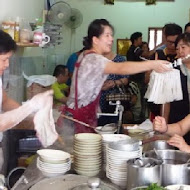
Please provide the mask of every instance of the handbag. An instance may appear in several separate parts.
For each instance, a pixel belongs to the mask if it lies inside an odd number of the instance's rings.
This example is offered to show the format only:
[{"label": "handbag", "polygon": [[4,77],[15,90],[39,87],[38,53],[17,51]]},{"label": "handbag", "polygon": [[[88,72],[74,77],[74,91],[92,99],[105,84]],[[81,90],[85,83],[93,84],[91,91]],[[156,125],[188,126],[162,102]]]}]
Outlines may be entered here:
[{"label": "handbag", "polygon": [[120,80],[122,84],[120,87],[118,84],[117,85],[114,79],[115,86],[112,93],[108,94],[107,96],[106,94],[106,101],[117,101],[126,102],[130,102],[131,100],[131,96],[130,92],[126,92],[125,87],[122,81],[123,80]]}]

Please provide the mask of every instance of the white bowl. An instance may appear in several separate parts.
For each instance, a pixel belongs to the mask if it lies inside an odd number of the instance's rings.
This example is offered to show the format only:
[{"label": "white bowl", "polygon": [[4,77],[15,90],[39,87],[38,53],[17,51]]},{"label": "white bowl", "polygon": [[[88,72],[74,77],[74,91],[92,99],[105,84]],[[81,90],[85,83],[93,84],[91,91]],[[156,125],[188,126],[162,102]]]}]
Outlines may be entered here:
[{"label": "white bowl", "polygon": [[127,135],[121,134],[103,134],[102,137],[103,143],[113,142],[122,140],[131,139],[131,137]]},{"label": "white bowl", "polygon": [[190,185],[186,185],[180,184],[182,185],[179,184],[177,185],[172,185],[166,186],[166,189],[169,190],[177,190],[181,189],[186,190],[190,190]]},{"label": "white bowl", "polygon": [[68,159],[69,157],[70,159],[70,154],[66,152],[60,150],[46,149],[40,149],[42,150],[38,150],[37,153],[43,160],[52,161],[64,161]]},{"label": "white bowl", "polygon": [[95,176],[99,174],[100,170],[84,171],[82,170],[75,169],[75,170],[78,174],[91,177]]},{"label": "white bowl", "polygon": [[92,133],[78,133],[80,134],[76,134],[75,137],[75,139],[78,141],[91,143],[89,142],[97,142],[98,140],[98,142],[102,140],[102,139],[101,135],[96,134]]},{"label": "white bowl", "polygon": [[117,127],[113,126],[104,126],[102,129],[102,126],[99,126],[94,129],[96,132],[96,133],[101,134],[113,134],[117,131]]}]

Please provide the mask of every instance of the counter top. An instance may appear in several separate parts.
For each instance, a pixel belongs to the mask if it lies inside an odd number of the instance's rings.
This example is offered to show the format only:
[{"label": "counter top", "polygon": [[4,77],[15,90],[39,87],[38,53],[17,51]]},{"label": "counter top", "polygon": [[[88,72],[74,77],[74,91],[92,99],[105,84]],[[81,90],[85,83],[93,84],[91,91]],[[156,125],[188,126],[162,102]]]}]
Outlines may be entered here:
[{"label": "counter top", "polygon": [[[27,190],[35,184],[44,179],[46,179],[46,178],[36,166],[36,158],[28,167],[25,171],[23,175],[21,177],[16,183],[12,189],[13,190]],[[101,179],[103,179],[103,181],[108,183],[111,184],[113,184],[109,181],[110,180],[106,178],[105,173],[106,172],[101,172],[99,176],[97,176]],[[158,139],[166,139],[167,137],[168,136],[158,135],[155,137]],[[61,147],[57,148],[58,144],[55,148],[54,145],[51,147],[49,148],[56,149],[60,149]],[[75,172],[71,170],[71,171],[68,172],[68,174],[74,174]],[[118,189],[120,189],[119,186]],[[60,144],[59,145],[60,147]]]},{"label": "counter top", "polygon": [[[50,178],[45,177],[41,172],[36,166],[36,163],[37,159],[35,159],[28,167],[25,171],[23,175],[20,178],[15,184],[11,190],[27,190],[37,183],[41,181],[41,180],[50,179]],[[99,176],[97,176],[101,179],[103,179],[103,183],[104,181],[107,185],[111,185],[115,187],[119,190],[121,189],[117,186],[113,184],[106,178],[105,173],[106,172],[100,172]],[[65,174],[77,174],[73,171],[75,170],[70,170],[70,171]],[[84,175],[83,177],[85,177]],[[76,184],[75,185],[76,187]]]}]

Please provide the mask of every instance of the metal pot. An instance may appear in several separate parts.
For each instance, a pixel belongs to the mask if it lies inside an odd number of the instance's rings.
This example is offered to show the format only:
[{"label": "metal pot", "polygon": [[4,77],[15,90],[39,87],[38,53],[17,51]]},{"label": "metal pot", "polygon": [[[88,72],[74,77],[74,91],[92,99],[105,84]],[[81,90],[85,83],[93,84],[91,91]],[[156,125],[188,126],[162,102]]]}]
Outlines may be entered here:
[{"label": "metal pot", "polygon": [[115,150],[126,151],[135,151],[139,150],[140,146],[141,144],[142,146],[142,142],[138,140],[131,138],[132,139],[120,140],[122,141],[113,142],[109,143],[108,147]]},{"label": "metal pot", "polygon": [[[190,163],[187,163],[190,158],[190,154],[181,151],[175,150],[157,150],[157,151],[159,155],[163,160],[162,169],[162,174],[161,185],[165,186],[175,184],[190,184]],[[143,155],[146,157],[157,158],[155,151],[152,150],[152,151],[147,152]]]},{"label": "metal pot", "polygon": [[143,146],[143,150],[144,152],[152,150],[155,148],[157,150],[164,150],[173,149],[174,151],[175,147],[168,144],[166,140],[156,140],[156,141],[148,143]]},{"label": "metal pot", "polygon": [[140,161],[141,164],[139,165],[138,159],[132,159],[127,161],[127,190],[129,190],[136,187],[149,185],[151,183],[156,183],[161,184],[161,167],[162,161],[160,160],[155,159],[151,158],[144,158],[140,159],[141,163]]}]

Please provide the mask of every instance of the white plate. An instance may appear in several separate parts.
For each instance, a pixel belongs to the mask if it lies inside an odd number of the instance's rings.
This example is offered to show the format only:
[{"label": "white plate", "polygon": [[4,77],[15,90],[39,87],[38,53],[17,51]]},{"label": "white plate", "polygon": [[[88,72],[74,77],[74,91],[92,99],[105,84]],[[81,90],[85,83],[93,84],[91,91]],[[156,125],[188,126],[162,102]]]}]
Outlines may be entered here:
[{"label": "white plate", "polygon": [[75,151],[80,152],[86,152],[91,153],[98,152],[102,152],[102,148],[92,149],[86,149],[74,148]]},{"label": "white plate", "polygon": [[37,163],[41,165],[42,166],[52,168],[63,168],[68,166],[71,165],[71,159],[69,162],[61,164],[55,164],[44,162],[39,159],[39,156],[37,159]]},{"label": "white plate", "polygon": [[50,169],[41,167],[38,163],[37,165],[38,169],[45,172],[50,173],[57,173],[58,175],[58,173],[62,174],[65,173],[70,170],[70,167],[69,167],[65,169],[57,170],[59,169]]},{"label": "white plate", "polygon": [[93,144],[87,144],[89,143],[82,144],[78,143],[74,143],[74,147],[84,149],[96,149],[102,147],[101,143]]},{"label": "white plate", "polygon": [[98,142],[102,140],[102,139],[101,135],[92,133],[79,133],[81,134],[77,134],[76,133],[75,138],[77,141],[81,141],[84,142],[82,141],[93,142],[97,142],[98,140]]},{"label": "white plate", "polygon": [[166,186],[166,189],[169,190],[177,190],[181,189],[186,190],[190,190],[190,185],[186,185],[180,184],[182,185],[178,184],[180,185],[172,185]]},{"label": "white plate", "polygon": [[123,134],[103,134],[102,137],[103,144],[105,141],[105,143],[109,142],[113,142],[123,140],[130,139],[132,138],[128,136]]},{"label": "white plate", "polygon": [[95,176],[99,174],[100,170],[90,171],[88,172],[80,170],[75,169],[75,170],[78,174],[91,177]]},{"label": "white plate", "polygon": [[48,149],[40,149],[42,150],[38,150],[37,153],[43,160],[51,160],[55,161],[60,160],[65,160],[69,158],[70,158],[70,154],[66,152],[60,150]]},{"label": "white plate", "polygon": [[117,127],[112,126],[114,127],[103,127],[103,128],[102,130],[102,126],[99,126],[94,129],[96,133],[103,135],[104,134],[113,134],[117,131]]},{"label": "white plate", "polygon": [[74,156],[77,155],[88,155],[97,156],[97,157],[101,156],[101,152],[103,151],[100,150],[92,152],[84,151],[85,152],[79,151],[74,150],[73,153],[74,151]]},{"label": "white plate", "polygon": [[[47,177],[55,177],[60,176],[65,174],[67,172],[63,173],[49,173],[41,170],[42,174]],[[41,188],[40,187],[40,189],[41,189]]]},{"label": "white plate", "polygon": [[92,166],[88,167],[84,166],[86,167],[80,166],[76,166],[75,164],[74,168],[77,170],[86,171],[90,172],[88,171],[101,170],[101,166]]}]

